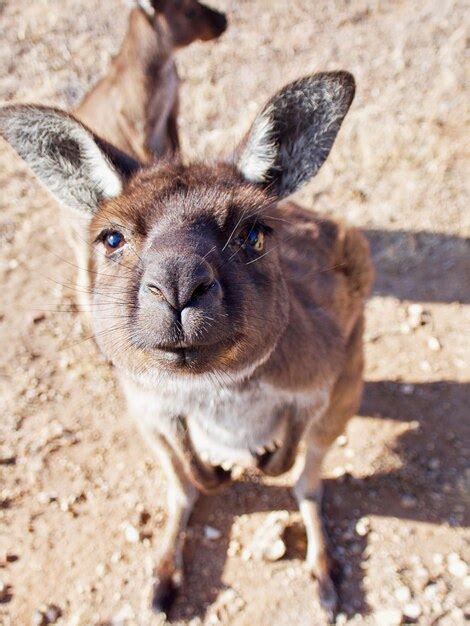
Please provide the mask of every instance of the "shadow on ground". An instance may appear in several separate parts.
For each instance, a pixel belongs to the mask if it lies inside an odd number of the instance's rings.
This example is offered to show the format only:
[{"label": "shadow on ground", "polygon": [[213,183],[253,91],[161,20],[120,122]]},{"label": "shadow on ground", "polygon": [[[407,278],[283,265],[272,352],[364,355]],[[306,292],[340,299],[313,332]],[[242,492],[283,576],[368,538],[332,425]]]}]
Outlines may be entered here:
[{"label": "shadow on ground", "polygon": [[[338,579],[343,613],[351,615],[357,612],[365,614],[368,610],[363,589],[363,560],[368,538],[345,532],[354,527],[360,517],[367,515],[392,517],[438,524],[467,525],[469,520],[456,518],[452,507],[461,500],[459,480],[466,466],[462,443],[470,435],[467,414],[469,386],[449,381],[414,385],[412,393],[403,394],[403,384],[391,381],[367,382],[360,414],[365,419],[388,419],[416,423],[416,428],[407,431],[395,441],[394,450],[402,461],[401,467],[389,473],[376,472],[359,479],[347,474],[339,479],[325,481],[324,511],[333,554],[337,563]],[[192,518],[192,524],[200,528],[211,523],[211,515],[217,514],[217,526],[223,533],[222,540],[210,544],[210,559],[207,554],[208,546],[199,532],[189,539],[186,554],[186,579],[184,588],[171,616],[175,621],[202,615],[224,587],[222,579],[231,528],[235,517],[242,514],[281,509],[296,510],[296,504],[288,489],[263,485],[256,480],[251,482],[236,482],[230,489],[215,496],[202,498]],[[289,529],[287,536],[288,551],[285,559],[299,559],[305,556],[305,534],[300,524]],[[403,494],[416,499],[416,504],[411,508],[403,506]],[[431,458],[439,460],[430,465]]]},{"label": "shadow on ground", "polygon": [[374,229],[364,230],[370,244],[377,273],[374,289],[375,295],[394,296],[400,299],[428,302],[458,302],[464,304],[470,303],[470,239],[425,231],[415,232],[401,230],[389,231]]}]

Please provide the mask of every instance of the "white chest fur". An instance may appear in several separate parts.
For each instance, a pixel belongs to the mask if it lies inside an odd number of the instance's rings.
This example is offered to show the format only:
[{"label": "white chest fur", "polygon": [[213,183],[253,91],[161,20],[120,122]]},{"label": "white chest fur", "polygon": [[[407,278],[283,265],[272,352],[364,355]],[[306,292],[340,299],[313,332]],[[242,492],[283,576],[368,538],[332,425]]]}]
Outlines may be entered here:
[{"label": "white chest fur", "polygon": [[246,467],[253,465],[255,454],[276,447],[281,447],[288,437],[292,420],[311,420],[322,414],[326,408],[330,390],[325,389],[296,393],[282,391],[265,382],[249,382],[236,388],[224,387],[220,388],[210,380],[196,379],[169,380],[150,389],[137,384],[126,377],[122,382],[131,412],[146,432],[166,432],[177,415],[186,418],[193,446],[200,457],[216,465],[239,465]]}]

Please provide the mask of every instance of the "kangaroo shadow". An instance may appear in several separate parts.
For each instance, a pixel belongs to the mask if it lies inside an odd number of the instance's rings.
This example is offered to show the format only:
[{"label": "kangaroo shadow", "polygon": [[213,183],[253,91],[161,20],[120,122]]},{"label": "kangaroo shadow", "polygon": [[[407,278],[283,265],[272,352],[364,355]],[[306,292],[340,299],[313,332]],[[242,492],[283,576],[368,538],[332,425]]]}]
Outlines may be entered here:
[{"label": "kangaroo shadow", "polygon": [[459,302],[465,304],[470,303],[470,239],[461,237],[424,231],[414,232],[402,230],[390,231],[375,229],[363,230],[369,241],[377,272],[374,293],[378,295],[392,295],[401,299],[428,302]]},{"label": "kangaroo shadow", "polygon": [[[332,555],[337,566],[341,611],[348,615],[368,613],[363,584],[363,570],[361,566],[365,559],[364,551],[367,546],[367,536],[359,536],[354,529],[360,517],[371,515],[464,526],[468,524],[468,511],[462,515],[462,490],[461,477],[469,462],[465,458],[463,443],[470,430],[467,418],[469,395],[468,385],[445,381],[407,386],[391,381],[367,382],[360,414],[365,419],[390,419],[413,423],[415,427],[408,430],[392,444],[402,461],[401,467],[390,472],[378,472],[360,479],[347,474],[341,478],[325,480],[324,517]],[[228,490],[214,496],[202,497],[192,517],[185,553],[185,584],[171,614],[172,621],[202,617],[224,588],[223,575],[232,524],[237,515],[282,509],[296,512],[297,506],[288,488],[263,485],[261,479],[257,476],[234,483]],[[306,542],[303,526],[298,522],[289,528],[285,536],[287,547],[286,560],[305,558]],[[223,533],[220,539],[213,541],[204,538],[203,527],[212,524]],[[412,507],[403,503],[403,494],[415,501]],[[317,602],[312,592],[312,602]]]}]

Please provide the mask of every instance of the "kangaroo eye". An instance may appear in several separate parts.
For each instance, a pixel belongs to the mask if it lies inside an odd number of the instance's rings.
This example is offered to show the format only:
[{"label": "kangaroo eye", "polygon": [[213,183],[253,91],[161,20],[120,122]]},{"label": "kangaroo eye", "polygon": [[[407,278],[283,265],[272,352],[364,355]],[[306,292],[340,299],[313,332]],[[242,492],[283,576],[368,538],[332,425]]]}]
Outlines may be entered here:
[{"label": "kangaroo eye", "polygon": [[237,239],[239,244],[243,247],[248,247],[252,248],[255,252],[260,252],[263,250],[265,237],[264,233],[259,226],[253,226],[253,227],[242,230],[239,235]]},{"label": "kangaroo eye", "polygon": [[125,243],[125,238],[120,232],[116,231],[109,231],[104,235],[103,242],[107,251],[108,252],[112,252],[122,247]]}]

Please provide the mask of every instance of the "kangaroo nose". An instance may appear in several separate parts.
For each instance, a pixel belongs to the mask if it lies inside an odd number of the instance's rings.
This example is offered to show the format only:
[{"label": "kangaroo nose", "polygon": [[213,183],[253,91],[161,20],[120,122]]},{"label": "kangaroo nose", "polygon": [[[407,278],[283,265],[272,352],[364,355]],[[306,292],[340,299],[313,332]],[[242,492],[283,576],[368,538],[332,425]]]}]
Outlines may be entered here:
[{"label": "kangaroo nose", "polygon": [[226,30],[227,26],[227,19],[224,13],[215,12],[214,16],[213,23],[218,34],[221,34]]},{"label": "kangaroo nose", "polygon": [[215,283],[215,277],[212,267],[204,260],[186,260],[182,262],[174,259],[155,269],[145,277],[145,284],[147,291],[156,297],[164,300],[174,309],[180,312],[189,305],[194,303],[207,293]]}]

